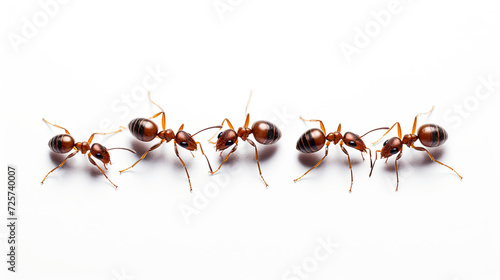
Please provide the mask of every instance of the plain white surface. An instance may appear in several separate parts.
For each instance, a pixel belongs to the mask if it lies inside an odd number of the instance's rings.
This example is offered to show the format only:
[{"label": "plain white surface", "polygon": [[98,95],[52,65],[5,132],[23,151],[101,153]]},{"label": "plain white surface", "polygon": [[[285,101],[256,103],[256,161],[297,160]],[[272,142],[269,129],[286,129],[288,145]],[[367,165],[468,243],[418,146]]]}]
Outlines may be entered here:
[{"label": "plain white surface", "polygon": [[[491,1],[470,2],[400,1],[400,11],[348,62],[341,49],[342,42],[353,44],[357,30],[370,25],[375,13],[387,8],[391,1],[357,1],[352,3],[291,1],[221,1],[233,5],[221,20],[211,1],[126,2],[69,1],[16,52],[9,42],[9,33],[20,34],[24,21],[43,9],[37,1],[2,1],[1,13],[0,87],[2,92],[2,165],[15,164],[19,170],[18,200],[19,230],[18,273],[7,273],[4,261],[0,273],[10,279],[440,279],[499,279],[499,242],[498,133],[500,86],[492,87],[489,96],[480,79],[500,80],[498,4]],[[243,142],[218,175],[208,176],[206,162],[198,151],[194,158],[182,148],[180,154],[187,163],[195,191],[190,194],[185,174],[169,143],[155,151],[128,173],[119,175],[117,171],[132,164],[138,156],[114,150],[108,175],[120,187],[116,191],[82,155],[75,156],[65,167],[53,173],[42,187],[39,183],[43,176],[64,158],[49,151],[47,141],[61,131],[44,124],[42,118],[66,127],[78,141],[86,140],[91,132],[115,129],[136,117],[148,117],[158,111],[141,95],[132,95],[156,67],[163,73],[151,94],[167,113],[167,127],[176,130],[183,122],[188,133],[220,123],[227,116],[235,126],[242,126],[249,90],[255,91],[249,109],[252,121],[271,120],[281,127],[284,136],[273,149],[259,145],[263,173],[270,186],[266,189],[258,175],[252,147]],[[418,124],[435,123],[447,128],[450,138],[444,147],[430,151],[440,160],[456,168],[464,177],[463,182],[448,169],[431,162],[423,153],[406,149],[400,162],[400,191],[396,193],[393,159],[378,162],[372,178],[368,178],[369,164],[350,148],[354,174],[354,192],[348,193],[349,175],[346,156],[335,145],[322,165],[298,183],[292,181],[320,159],[324,151],[305,157],[295,150],[296,141],[305,130],[318,125],[299,121],[298,116],[323,119],[328,131],[334,131],[340,121],[344,131],[361,133],[400,121],[406,134],[410,131],[414,115],[435,106],[433,114],[421,118]],[[94,139],[108,147],[125,146],[144,152],[152,143],[140,143],[128,131]],[[222,160],[207,141],[212,132],[196,135],[214,166]],[[6,255],[6,226],[0,226],[0,253]],[[5,217],[6,190],[1,190],[0,216]],[[305,265],[302,276],[292,276],[292,267]],[[469,109],[463,117],[452,110],[465,104]],[[335,244],[329,252],[319,247],[326,239]],[[473,98],[480,87],[482,100]]]}]

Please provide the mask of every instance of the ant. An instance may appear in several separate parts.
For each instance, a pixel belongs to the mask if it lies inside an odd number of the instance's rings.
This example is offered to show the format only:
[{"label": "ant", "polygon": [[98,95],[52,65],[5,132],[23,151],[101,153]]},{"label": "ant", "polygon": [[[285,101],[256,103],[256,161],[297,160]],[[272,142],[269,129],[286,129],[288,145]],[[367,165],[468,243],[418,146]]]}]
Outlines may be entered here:
[{"label": "ant", "polygon": [[248,107],[252,94],[250,91],[250,96],[247,103],[245,111],[246,119],[243,127],[239,127],[237,131],[235,131],[233,126],[230,121],[226,118],[222,121],[221,128],[227,122],[229,129],[219,133],[217,137],[217,142],[210,141],[216,136],[217,132],[208,140],[211,143],[216,145],[216,151],[221,151],[221,154],[226,149],[234,145],[234,146],[225,158],[216,171],[210,173],[214,174],[219,171],[221,167],[227,160],[232,153],[236,151],[238,144],[238,138],[240,138],[248,143],[255,148],[255,155],[259,173],[266,187],[269,186],[262,175],[260,166],[257,148],[254,142],[248,138],[252,133],[257,142],[264,145],[270,145],[276,143],[281,137],[281,132],[275,124],[267,121],[258,121],[252,124],[251,129],[249,126],[250,116],[247,112]]},{"label": "ant", "polygon": [[373,143],[374,145],[378,142],[397,125],[398,131],[398,137],[393,137],[385,141],[381,150],[377,150],[375,153],[375,161],[371,169],[370,176],[371,176],[377,157],[377,152],[379,152],[382,159],[386,157],[386,163],[390,156],[398,154],[395,160],[395,169],[397,181],[396,190],[398,192],[399,179],[397,162],[402,156],[403,145],[406,145],[410,148],[420,151],[424,151],[427,153],[431,160],[444,166],[450,169],[456,173],[460,179],[464,179],[460,174],[451,167],[435,159],[428,150],[422,147],[418,147],[413,144],[418,140],[420,140],[421,144],[427,147],[436,147],[445,143],[448,138],[447,132],[440,126],[433,124],[425,124],[420,127],[416,135],[417,118],[421,115],[428,114],[432,112],[434,108],[434,105],[431,110],[427,112],[418,114],[415,117],[411,134],[406,134],[402,137],[401,127],[399,122],[397,122],[386,131],[380,139]]},{"label": "ant", "polygon": [[[130,169],[146,157],[149,152],[159,147],[164,143],[167,143],[173,140],[175,153],[182,164],[186,172],[189,184],[190,190],[192,193],[192,187],[189,174],[186,165],[179,155],[177,144],[190,151],[196,151],[199,145],[200,150],[206,159],[211,173],[212,169],[209,161],[207,157],[204,153],[201,144],[193,139],[193,136],[205,130],[215,128],[221,128],[221,126],[215,126],[206,128],[199,131],[192,135],[184,131],[183,132],[184,124],[180,126],[176,135],[172,129],[165,129],[166,125],[166,119],[164,110],[159,105],[152,101],[149,91],[148,95],[151,103],[157,106],[161,111],[157,113],[148,119],[144,118],[137,118],[130,121],[128,125],[130,131],[134,137],[143,142],[148,142],[158,137],[161,141],[154,145],[141,156],[142,157],[129,167],[120,171],[120,173]],[[158,132],[158,127],[151,119],[158,117],[158,116],[162,115],[162,130]]]},{"label": "ant", "polygon": [[[48,144],[50,149],[55,153],[64,154],[69,152],[74,149],[75,151],[70,154],[56,167],[49,172],[47,174],[42,181],[41,184],[43,184],[48,175],[60,167],[62,167],[68,159],[74,156],[80,151],[83,155],[87,154],[90,162],[99,169],[99,170],[115,188],[119,187],[113,183],[91,157],[92,156],[103,162],[103,167],[107,170],[106,163],[112,165],[108,151],[115,149],[121,149],[126,150],[135,154],[136,152],[133,150],[125,148],[112,148],[108,149],[99,143],[95,143],[90,146],[95,135],[104,135],[117,133],[123,130],[121,129],[113,132],[103,133],[93,133],[87,141],[75,143],[74,139],[70,134],[68,130],[60,126],[51,123],[43,119],[44,122],[51,125],[64,130],[67,134],[58,134],[51,139]],[[90,153],[86,153],[90,151]]]},{"label": "ant", "polygon": [[321,130],[317,128],[310,129],[304,133],[302,135],[297,142],[296,147],[297,150],[303,153],[313,153],[319,151],[326,144],[325,155],[313,167],[308,170],[301,176],[294,180],[294,183],[303,177],[313,169],[319,166],[328,154],[329,145],[333,143],[334,145],[338,144],[342,151],[347,155],[351,176],[351,183],[349,191],[350,193],[352,191],[353,181],[353,173],[349,154],[343,145],[344,143],[349,147],[353,148],[361,152],[361,155],[364,161],[363,153],[369,151],[370,159],[370,165],[372,165],[371,151],[365,144],[361,138],[374,131],[382,129],[388,129],[388,127],[377,128],[370,131],[361,136],[351,132],[347,132],[342,135],[341,132],[341,124],[338,125],[337,131],[333,132],[327,133],[324,125],[321,120],[308,120],[300,117],[303,121],[316,122],[320,123]]}]

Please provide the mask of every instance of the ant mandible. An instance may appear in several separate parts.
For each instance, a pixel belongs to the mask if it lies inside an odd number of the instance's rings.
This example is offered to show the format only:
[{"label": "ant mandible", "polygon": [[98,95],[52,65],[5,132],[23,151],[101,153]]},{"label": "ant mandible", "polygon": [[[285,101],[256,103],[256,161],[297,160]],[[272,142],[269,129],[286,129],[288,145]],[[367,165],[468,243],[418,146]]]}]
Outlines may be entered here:
[{"label": "ant mandible", "polygon": [[296,149],[303,153],[313,153],[319,151],[326,144],[325,155],[313,167],[306,171],[303,175],[293,181],[295,182],[303,177],[313,169],[319,166],[328,154],[329,145],[332,143],[335,145],[339,143],[339,146],[343,152],[347,155],[351,176],[351,183],[349,191],[350,193],[352,191],[353,181],[353,173],[349,154],[342,144],[344,143],[349,147],[353,148],[361,152],[361,155],[364,161],[363,153],[369,151],[370,159],[370,167],[372,164],[371,151],[365,144],[361,138],[374,131],[382,129],[388,129],[388,127],[377,128],[370,131],[361,136],[351,132],[347,132],[342,135],[341,132],[341,124],[338,125],[337,131],[333,132],[327,133],[324,125],[321,120],[308,120],[300,117],[303,121],[318,122],[320,123],[321,130],[316,128],[311,129],[302,134],[302,135],[297,142]]},{"label": "ant mandible", "polygon": [[[120,173],[130,169],[146,157],[149,152],[159,147],[164,143],[167,143],[173,140],[175,153],[184,167],[188,180],[191,193],[192,191],[192,187],[189,174],[186,165],[179,155],[177,144],[190,151],[196,151],[199,145],[200,150],[206,159],[211,173],[212,169],[210,163],[207,157],[204,153],[201,144],[193,139],[193,136],[205,130],[215,128],[221,128],[221,126],[215,126],[206,128],[199,131],[192,135],[184,131],[183,132],[184,124],[179,127],[177,134],[176,135],[172,129],[166,129],[166,119],[164,110],[159,105],[152,101],[149,91],[148,95],[151,103],[157,106],[161,111],[152,116],[150,119],[142,118],[137,118],[130,121],[128,126],[131,133],[140,141],[147,142],[151,141],[157,137],[161,139],[160,142],[154,145],[141,156],[142,157],[129,167],[120,171]],[[162,130],[158,132],[158,127],[151,119],[158,117],[158,116],[162,115]]]},{"label": "ant mandible", "polygon": [[247,113],[248,106],[253,92],[250,92],[250,96],[247,103],[245,111],[246,118],[244,126],[238,128],[237,132],[235,131],[233,126],[230,121],[226,118],[222,121],[221,127],[227,122],[229,129],[219,133],[217,142],[210,141],[216,136],[217,132],[209,139],[209,142],[216,145],[216,151],[221,151],[221,154],[226,149],[234,145],[234,146],[225,158],[216,171],[210,173],[213,174],[219,171],[222,165],[226,162],[229,157],[237,148],[239,137],[254,147],[256,160],[259,173],[266,187],[268,186],[262,174],[260,166],[257,147],[251,139],[247,138],[252,134],[257,142],[264,145],[270,145],[278,141],[281,137],[281,132],[275,124],[267,121],[256,121],[250,128],[249,125],[250,118],[249,113]]},{"label": "ant mandible", "polygon": [[67,153],[74,149],[75,151],[68,155],[60,164],[50,171],[47,174],[42,181],[41,184],[43,184],[48,175],[57,169],[63,166],[68,159],[74,156],[79,152],[85,155],[88,151],[88,158],[91,163],[99,169],[99,170],[115,188],[119,187],[113,183],[91,157],[92,156],[103,162],[104,169],[107,169],[106,164],[112,165],[108,151],[115,149],[121,149],[136,153],[135,151],[125,148],[112,148],[108,149],[99,143],[95,143],[90,146],[95,135],[104,135],[117,133],[123,130],[121,129],[113,132],[103,133],[93,133],[87,141],[75,143],[74,139],[70,134],[68,130],[60,126],[51,123],[43,119],[44,122],[51,125],[64,130],[67,134],[60,134],[53,137],[48,144],[51,150],[56,153],[63,154]]},{"label": "ant mandible", "polygon": [[415,117],[411,134],[405,134],[402,138],[402,133],[400,124],[398,121],[386,131],[380,139],[373,143],[374,145],[378,142],[397,125],[398,131],[398,137],[393,137],[385,141],[381,150],[376,150],[375,155],[375,160],[371,169],[370,176],[371,176],[377,157],[377,152],[379,152],[382,159],[386,157],[386,162],[389,157],[393,155],[398,154],[395,160],[395,169],[397,180],[396,191],[398,191],[399,181],[397,161],[401,158],[402,155],[403,145],[407,145],[410,148],[420,151],[424,151],[427,153],[431,160],[444,166],[450,169],[456,173],[460,179],[464,179],[460,174],[451,167],[435,159],[428,150],[422,147],[418,147],[413,144],[418,140],[420,140],[421,144],[427,147],[436,147],[445,143],[448,137],[447,132],[440,126],[433,124],[423,124],[418,130],[417,134],[415,134],[416,130],[418,116],[431,113],[434,109],[434,105],[431,110],[427,112],[418,114]]}]

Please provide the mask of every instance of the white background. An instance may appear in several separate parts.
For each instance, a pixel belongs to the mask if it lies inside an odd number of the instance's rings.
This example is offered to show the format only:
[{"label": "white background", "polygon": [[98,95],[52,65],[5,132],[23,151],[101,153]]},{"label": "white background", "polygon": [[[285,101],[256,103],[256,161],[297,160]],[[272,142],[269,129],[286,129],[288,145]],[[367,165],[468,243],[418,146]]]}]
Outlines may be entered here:
[{"label": "white background", "polygon": [[[18,273],[6,272],[7,227],[0,225],[0,274],[12,279],[348,279],[499,279],[500,246],[498,160],[499,84],[486,89],[480,79],[500,81],[500,30],[499,5],[493,1],[475,1],[468,4],[455,1],[351,1],[265,1],[146,1],[70,1],[57,7],[47,21],[25,36],[26,22],[43,21],[42,1],[1,1],[0,90],[2,94],[2,167],[12,163],[18,167]],[[80,153],[51,175],[41,187],[40,180],[65,157],[51,153],[46,142],[61,131],[42,123],[42,118],[66,127],[78,141],[86,140],[91,132],[113,130],[136,117],[148,117],[158,112],[139,91],[152,68],[169,73],[151,87],[153,98],[167,111],[167,127],[176,130],[183,122],[188,133],[220,123],[227,116],[236,127],[244,123],[244,110],[250,89],[254,92],[249,108],[252,121],[271,120],[282,128],[283,136],[274,148],[259,145],[263,173],[270,186],[266,189],[258,175],[252,148],[244,141],[218,175],[210,176],[204,159],[198,151],[195,158],[181,148],[180,154],[187,163],[195,191],[190,194],[185,174],[169,143],[156,150],[130,172],[119,175],[118,171],[134,162],[138,156],[114,150],[108,176],[120,186],[116,191]],[[334,131],[340,121],[344,130],[361,134],[375,127],[401,122],[404,134],[409,132],[415,115],[435,105],[434,113],[421,118],[419,124],[436,122],[448,130],[449,140],[443,147],[430,151],[440,160],[452,166],[464,176],[462,182],[452,171],[430,161],[424,153],[405,149],[400,164],[400,192],[395,192],[394,158],[377,162],[372,178],[368,178],[369,163],[350,147],[354,174],[354,192],[348,193],[350,176],[345,155],[335,145],[322,165],[298,183],[292,181],[321,158],[323,151],[305,157],[295,150],[296,139],[306,130],[318,124],[300,122],[299,116],[323,119],[328,131]],[[94,139],[108,147],[131,147],[141,153],[154,143],[140,143],[127,131],[111,136],[98,136]],[[214,166],[222,160],[207,141],[212,132],[196,135]],[[382,27],[373,16],[389,10],[393,12]],[[6,188],[1,190],[0,217],[6,217]],[[336,243],[330,253],[322,248],[320,240]],[[348,44],[358,51],[347,57],[341,49]],[[213,3],[230,5],[226,12],[215,10]],[[304,273],[300,278],[289,271],[297,265]],[[371,31],[368,41],[358,38],[368,27]],[[316,250],[321,250],[321,260],[314,260]],[[12,43],[13,38],[25,38],[17,45]],[[367,137],[367,144],[377,138],[375,134]],[[182,209],[192,209],[190,215],[183,214]]]}]

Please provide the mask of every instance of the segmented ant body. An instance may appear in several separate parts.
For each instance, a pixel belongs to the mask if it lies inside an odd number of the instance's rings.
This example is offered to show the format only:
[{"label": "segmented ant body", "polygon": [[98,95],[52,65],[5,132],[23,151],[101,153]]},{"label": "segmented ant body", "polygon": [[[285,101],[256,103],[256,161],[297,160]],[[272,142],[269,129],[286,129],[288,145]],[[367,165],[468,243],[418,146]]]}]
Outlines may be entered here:
[{"label": "segmented ant body", "polygon": [[53,137],[48,144],[50,149],[55,153],[64,154],[69,152],[74,149],[75,150],[64,159],[63,162],[49,172],[40,183],[43,184],[48,175],[57,169],[63,166],[68,159],[74,156],[79,152],[88,155],[88,160],[99,169],[99,170],[116,189],[117,187],[107,176],[104,172],[93,159],[92,156],[103,162],[104,169],[107,169],[106,164],[111,164],[110,156],[108,152],[110,150],[117,149],[121,149],[136,153],[133,150],[125,148],[111,148],[109,149],[98,143],[91,144],[95,135],[106,135],[120,132],[122,129],[113,132],[103,133],[93,133],[87,141],[79,142],[75,143],[74,138],[70,134],[68,130],[60,126],[51,123],[43,119],[44,122],[51,125],[64,130],[67,134],[60,134]]},{"label": "segmented ant body", "polygon": [[242,141],[245,141],[254,147],[256,160],[259,173],[267,188],[268,185],[263,176],[261,170],[257,148],[254,142],[248,137],[252,134],[257,142],[264,145],[270,145],[276,143],[281,137],[281,130],[274,124],[267,121],[258,121],[254,123],[249,128],[250,116],[247,112],[248,104],[250,101],[252,92],[250,95],[245,111],[246,119],[243,127],[239,127],[236,132],[230,121],[226,118],[222,121],[221,126],[226,122],[230,128],[220,133],[219,132],[217,142],[210,141],[217,135],[217,131],[208,141],[215,145],[216,151],[221,151],[221,154],[226,149],[233,147],[227,155],[216,171],[212,172],[213,174],[219,171],[221,167],[227,160],[232,153],[235,152],[238,146],[238,141],[240,137]]},{"label": "segmented ant body", "polygon": [[448,138],[447,132],[440,126],[433,124],[425,124],[420,127],[416,134],[417,120],[418,116],[431,113],[435,107],[432,107],[431,111],[416,115],[414,120],[411,134],[405,134],[402,138],[402,133],[400,123],[397,122],[387,130],[381,138],[372,144],[374,144],[378,142],[396,126],[398,130],[398,137],[393,137],[385,141],[381,150],[377,150],[375,153],[375,160],[370,173],[370,177],[377,158],[377,153],[380,153],[380,157],[388,159],[390,157],[397,154],[395,161],[395,169],[397,181],[396,190],[397,192],[399,184],[398,167],[397,162],[402,156],[403,144],[418,151],[425,151],[431,160],[444,166],[455,172],[460,179],[464,178],[458,174],[459,173],[449,166],[435,159],[426,148],[415,146],[416,141],[420,140],[421,144],[426,147],[435,147],[443,145]]},{"label": "segmented ant body", "polygon": [[[190,151],[196,151],[199,146],[201,152],[206,159],[211,173],[212,169],[208,159],[204,153],[201,144],[193,139],[193,136],[204,130],[215,128],[221,128],[221,126],[214,126],[203,129],[192,135],[183,130],[184,124],[181,125],[176,133],[171,129],[166,129],[166,119],[164,110],[159,105],[152,101],[149,94],[149,98],[152,104],[156,105],[161,111],[152,116],[150,119],[143,118],[137,118],[130,121],[128,127],[133,136],[139,140],[145,142],[149,142],[156,138],[160,138],[160,142],[154,145],[141,156],[142,157],[129,167],[120,171],[120,173],[130,169],[146,157],[149,152],[154,150],[161,146],[163,143],[167,143],[173,140],[175,153],[184,167],[189,183],[190,191],[192,191],[192,187],[190,177],[186,165],[180,156],[178,150],[177,145]],[[162,130],[158,132],[158,126],[151,119],[152,119],[162,115]]]},{"label": "segmented ant body", "polygon": [[343,145],[344,143],[349,147],[353,148],[361,152],[361,155],[364,161],[363,153],[369,152],[370,158],[370,165],[372,165],[371,150],[367,148],[362,138],[369,133],[381,129],[388,129],[388,127],[378,128],[370,131],[361,136],[351,132],[347,132],[342,135],[341,130],[341,123],[335,132],[326,133],[325,126],[321,120],[307,120],[301,117],[302,121],[319,122],[320,124],[321,130],[316,128],[311,129],[302,134],[302,135],[297,142],[296,149],[303,153],[313,153],[321,150],[326,142],[325,154],[318,163],[308,170],[301,176],[293,181],[296,182],[302,178],[313,169],[319,166],[328,154],[329,145],[333,143],[334,145],[338,144],[342,151],[347,155],[351,176],[351,183],[349,191],[350,193],[352,191],[353,181],[353,173],[349,154]]}]

